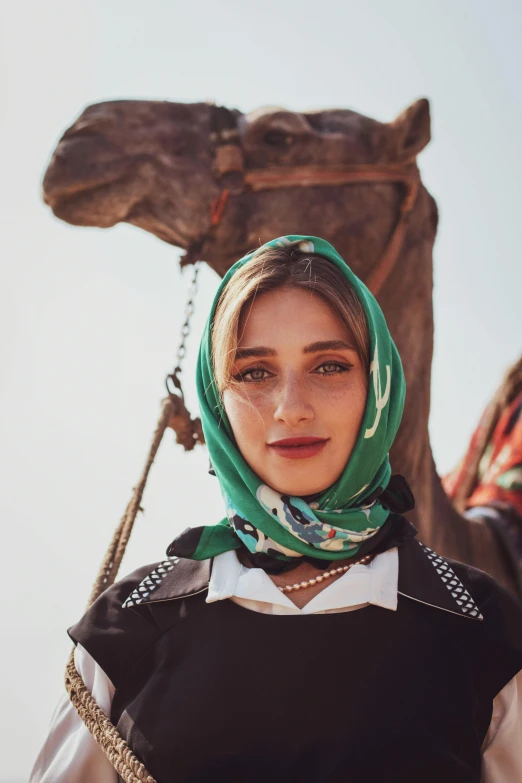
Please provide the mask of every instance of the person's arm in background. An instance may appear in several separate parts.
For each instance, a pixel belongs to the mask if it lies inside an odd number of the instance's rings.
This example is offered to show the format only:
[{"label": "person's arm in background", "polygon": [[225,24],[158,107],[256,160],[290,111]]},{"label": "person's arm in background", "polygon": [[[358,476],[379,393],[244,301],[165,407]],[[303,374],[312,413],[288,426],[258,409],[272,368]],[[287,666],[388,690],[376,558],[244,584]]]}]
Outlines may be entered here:
[{"label": "person's arm in background", "polygon": [[522,671],[510,681],[495,698],[493,702],[493,711],[490,726],[482,747],[482,783],[520,783],[522,779]]},{"label": "person's arm in background", "polygon": [[[66,692],[57,706],[52,718],[49,734],[37,758],[28,783],[118,783],[118,774],[78,714]],[[75,649],[74,659],[76,668],[97,703],[105,713],[109,716],[114,692],[114,687],[99,665],[79,643]]]}]

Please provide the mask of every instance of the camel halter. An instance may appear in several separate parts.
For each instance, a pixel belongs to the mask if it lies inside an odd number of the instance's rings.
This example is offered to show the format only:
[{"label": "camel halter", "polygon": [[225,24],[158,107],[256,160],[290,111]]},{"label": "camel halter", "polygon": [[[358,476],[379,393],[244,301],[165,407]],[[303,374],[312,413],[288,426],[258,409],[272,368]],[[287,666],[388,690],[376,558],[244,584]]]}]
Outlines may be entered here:
[{"label": "camel halter", "polygon": [[381,164],[365,163],[327,167],[315,165],[275,167],[247,170],[244,165],[244,156],[234,114],[223,107],[213,107],[211,118],[211,139],[214,149],[213,171],[221,190],[220,196],[211,203],[209,227],[206,232],[190,245],[181,260],[181,266],[196,263],[215,239],[216,230],[221,222],[230,197],[240,195],[247,189],[256,192],[287,188],[334,187],[346,185],[396,183],[404,185],[405,189],[399,211],[398,219],[382,254],[364,281],[374,296],[378,295],[394,268],[402,248],[407,227],[416,202],[420,185],[420,173],[414,158],[400,163]]},{"label": "camel halter", "polygon": [[[364,282],[376,297],[394,268],[402,247],[409,219],[415,205],[420,185],[420,173],[414,160],[399,164],[357,164],[332,168],[317,166],[301,166],[246,170],[234,114],[223,107],[213,107],[214,172],[222,193],[211,205],[209,227],[205,234],[190,246],[180,262],[182,266],[194,264],[194,274],[191,285],[176,367],[166,380],[168,395],[163,401],[161,414],[154,433],[145,466],[103,560],[88,603],[88,608],[104,590],[114,583],[138,512],[142,511],[141,502],[150,470],[166,429],[170,427],[177,433],[177,441],[190,451],[197,442],[204,443],[200,420],[191,418],[185,406],[179,376],[185,351],[185,340],[189,333],[199,263],[205,245],[213,240],[229,199],[249,188],[254,192],[292,187],[310,187],[381,183],[398,183],[406,186],[397,222],[382,254]],[[156,783],[154,778],[134,754],[109,718],[96,703],[75,666],[73,649],[66,668],[65,684],[71,700],[83,721],[125,783]]]},{"label": "camel halter", "polygon": [[417,198],[420,181],[419,171],[415,163],[381,165],[373,164],[356,164],[329,170],[318,167],[295,167],[285,173],[280,170],[254,170],[245,174],[245,182],[255,191],[294,187],[334,186],[354,184],[385,183],[403,183],[406,188],[399,211],[399,216],[395,227],[379,260],[364,281],[374,296],[379,293],[394,267],[402,247],[408,222]]}]

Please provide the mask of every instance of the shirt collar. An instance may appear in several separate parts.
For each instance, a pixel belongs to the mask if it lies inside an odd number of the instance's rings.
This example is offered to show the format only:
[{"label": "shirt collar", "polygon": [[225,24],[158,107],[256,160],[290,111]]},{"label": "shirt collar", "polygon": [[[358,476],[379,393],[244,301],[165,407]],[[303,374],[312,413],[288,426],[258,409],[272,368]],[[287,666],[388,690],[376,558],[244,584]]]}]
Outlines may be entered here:
[{"label": "shirt collar", "polygon": [[[399,548],[395,567],[392,562],[392,550],[377,555],[369,566],[356,566],[308,603],[308,608],[317,601],[314,612],[364,603],[370,603],[390,609],[396,608],[397,593],[416,601],[470,619],[483,620],[479,608],[449,562],[417,540],[410,540]],[[258,601],[261,590],[270,602],[290,600],[281,593],[261,569],[250,569],[250,575],[243,575],[243,568],[234,553],[226,553],[215,558],[212,570],[212,560],[197,561],[172,557],[158,564],[131,593],[122,605],[127,608],[168,600],[180,599],[208,590],[210,600],[218,600],[247,592]],[[221,556],[223,559],[213,580],[210,574]],[[266,586],[267,580],[273,588],[268,595]],[[337,585],[336,590],[329,591]]]},{"label": "shirt collar", "polygon": [[233,597],[283,606],[304,614],[309,614],[342,609],[360,605],[373,604],[387,609],[396,610],[397,604],[398,550],[395,548],[376,556],[368,565],[356,565],[314,597],[299,611],[295,605],[285,594],[281,592],[267,574],[261,568],[247,568],[240,563],[235,552],[226,552],[214,558],[207,599],[208,603]]}]

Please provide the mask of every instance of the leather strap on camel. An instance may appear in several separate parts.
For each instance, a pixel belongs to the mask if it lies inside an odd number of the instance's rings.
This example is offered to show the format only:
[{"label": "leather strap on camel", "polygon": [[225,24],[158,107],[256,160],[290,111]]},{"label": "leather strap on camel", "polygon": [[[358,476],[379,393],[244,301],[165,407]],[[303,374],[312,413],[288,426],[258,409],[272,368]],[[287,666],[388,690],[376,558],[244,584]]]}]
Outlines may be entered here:
[{"label": "leather strap on camel", "polygon": [[[374,296],[378,295],[395,266],[401,250],[410,216],[414,208],[420,185],[420,173],[415,162],[400,164],[360,164],[329,169],[313,166],[253,170],[244,172],[243,183],[254,191],[260,191],[296,187],[338,186],[356,184],[398,183],[405,185],[405,192],[402,200],[396,225],[381,256],[364,281]],[[198,259],[204,244],[212,241],[215,230],[222,220],[229,199],[238,193],[224,187],[219,197],[211,205],[210,224],[208,232],[188,248],[181,261],[182,266],[193,263]]]},{"label": "leather strap on camel", "polygon": [[366,278],[365,283],[372,293],[377,296],[394,267],[401,250],[408,221],[416,202],[420,183],[420,175],[417,165],[413,162],[403,164],[357,164],[329,169],[316,166],[305,166],[288,169],[269,169],[253,170],[244,174],[244,183],[256,191],[295,187],[337,186],[354,184],[403,183],[405,190],[396,225],[379,260]]},{"label": "leather strap on camel", "polygon": [[214,126],[211,137],[214,148],[214,174],[222,189],[219,197],[211,203],[209,229],[189,246],[181,261],[182,267],[200,260],[204,246],[214,241],[217,226],[221,223],[230,197],[242,194],[247,187],[255,192],[288,188],[335,187],[350,185],[389,183],[399,183],[405,188],[396,224],[383,252],[364,282],[373,294],[377,296],[394,268],[402,248],[409,219],[415,206],[420,186],[420,173],[414,159],[399,163],[382,164],[365,163],[329,167],[317,165],[275,167],[249,170],[245,168],[241,139],[232,114],[222,107],[215,107]]}]

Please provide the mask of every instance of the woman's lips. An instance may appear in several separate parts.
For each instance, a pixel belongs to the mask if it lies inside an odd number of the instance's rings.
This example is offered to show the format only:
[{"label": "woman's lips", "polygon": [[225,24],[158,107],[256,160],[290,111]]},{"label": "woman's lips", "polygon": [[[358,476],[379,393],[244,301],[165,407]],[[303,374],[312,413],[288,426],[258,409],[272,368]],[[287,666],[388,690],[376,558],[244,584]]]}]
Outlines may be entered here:
[{"label": "woman's lips", "polygon": [[320,452],[325,446],[329,439],[313,437],[294,437],[280,440],[267,444],[275,453],[284,458],[289,459],[302,459],[314,456]]}]

